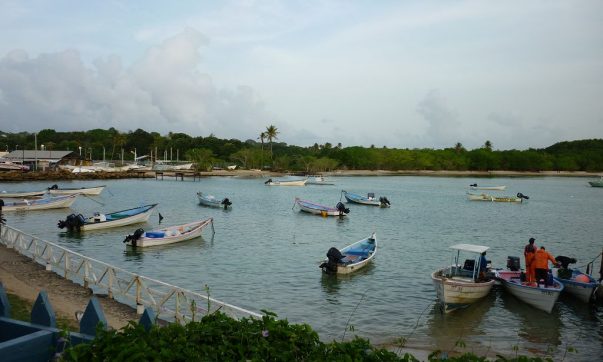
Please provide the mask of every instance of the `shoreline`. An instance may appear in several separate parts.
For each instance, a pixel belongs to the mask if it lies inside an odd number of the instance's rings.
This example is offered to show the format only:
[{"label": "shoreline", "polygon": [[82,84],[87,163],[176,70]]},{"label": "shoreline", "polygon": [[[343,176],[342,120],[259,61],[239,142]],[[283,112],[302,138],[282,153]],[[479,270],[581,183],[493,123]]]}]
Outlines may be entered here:
[{"label": "shoreline", "polygon": [[[202,172],[190,171],[138,171],[116,172],[74,173],[66,171],[32,171],[23,173],[18,171],[0,172],[0,182],[47,181],[82,180],[131,179],[155,179],[160,180],[173,178],[178,179],[194,179],[208,177],[229,177],[252,178],[282,177],[290,175],[303,176],[303,173],[274,172],[267,170],[215,170]],[[429,170],[337,170],[317,173],[323,176],[328,177],[383,176],[417,176],[440,177],[466,177],[485,178],[508,177],[572,177],[595,178],[603,177],[603,172],[569,171],[453,171],[441,170],[437,171]]]}]

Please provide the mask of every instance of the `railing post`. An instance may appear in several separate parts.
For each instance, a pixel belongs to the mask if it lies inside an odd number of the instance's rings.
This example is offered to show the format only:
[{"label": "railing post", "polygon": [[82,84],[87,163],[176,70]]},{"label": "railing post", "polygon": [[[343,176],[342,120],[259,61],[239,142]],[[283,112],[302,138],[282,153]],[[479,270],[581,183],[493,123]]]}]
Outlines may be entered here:
[{"label": "railing post", "polygon": [[108,274],[108,298],[113,299],[113,292],[112,288],[114,280],[114,271],[111,267],[108,272],[109,276]]},{"label": "railing post", "polygon": [[142,304],[141,295],[141,283],[138,275],[135,277],[136,289],[136,311],[138,315],[141,315],[144,311],[144,305]]},{"label": "railing post", "polygon": [[84,260],[84,286],[85,288],[89,288],[89,262],[86,260]]},{"label": "railing post", "polygon": [[48,259],[46,263],[46,271],[52,271],[52,264],[53,254],[53,250],[52,246],[49,250],[48,255]]},{"label": "railing post", "polygon": [[69,254],[67,253],[65,253],[64,262],[64,278],[67,279],[68,279],[68,273],[70,265],[70,261]]}]

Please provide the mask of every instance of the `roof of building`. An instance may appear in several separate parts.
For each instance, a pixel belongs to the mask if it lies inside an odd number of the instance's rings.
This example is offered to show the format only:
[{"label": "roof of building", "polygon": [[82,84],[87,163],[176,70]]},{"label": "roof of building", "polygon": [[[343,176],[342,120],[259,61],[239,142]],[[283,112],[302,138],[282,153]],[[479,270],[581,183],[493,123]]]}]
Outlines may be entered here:
[{"label": "roof of building", "polygon": [[37,159],[58,160],[65,158],[67,156],[71,155],[75,151],[62,151],[58,150],[54,151],[46,150],[15,150],[4,156],[5,159],[19,161],[23,160],[28,161]]}]

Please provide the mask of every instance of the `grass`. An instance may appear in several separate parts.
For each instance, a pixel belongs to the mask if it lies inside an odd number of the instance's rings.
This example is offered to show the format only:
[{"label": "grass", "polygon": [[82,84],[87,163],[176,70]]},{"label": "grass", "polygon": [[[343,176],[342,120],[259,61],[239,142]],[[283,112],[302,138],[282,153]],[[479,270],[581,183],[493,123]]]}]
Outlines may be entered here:
[{"label": "grass", "polygon": [[[15,295],[7,292],[8,299],[11,307],[11,318],[22,321],[29,322],[31,321],[31,310],[34,304]],[[75,320],[66,318],[56,317],[57,328],[63,330],[75,331],[79,331],[79,323]]]}]

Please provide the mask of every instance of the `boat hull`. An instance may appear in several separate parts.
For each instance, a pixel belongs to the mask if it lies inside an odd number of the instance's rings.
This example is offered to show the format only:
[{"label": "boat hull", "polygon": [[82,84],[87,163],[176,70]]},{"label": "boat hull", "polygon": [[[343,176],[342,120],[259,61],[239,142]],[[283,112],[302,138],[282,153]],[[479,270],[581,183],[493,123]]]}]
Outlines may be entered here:
[{"label": "boat hull", "polygon": [[471,201],[482,201],[497,202],[518,203],[522,203],[523,199],[518,197],[496,196],[485,194],[474,194],[468,193],[468,199]]},{"label": "boat hull", "polygon": [[[591,299],[594,291],[597,287],[597,282],[594,278],[577,270],[573,270],[571,279],[567,279],[557,278],[564,286],[564,292],[571,294],[584,303],[588,303]],[[582,282],[575,279],[580,275],[586,276],[590,282]]]},{"label": "boat hull", "polygon": [[105,187],[104,185],[100,186],[88,188],[77,188],[55,189],[49,189],[48,192],[53,195],[66,195],[75,194],[94,195],[98,195],[102,192]]},{"label": "boat hull", "polygon": [[345,216],[346,214],[342,212],[335,208],[325,206],[312,203],[304,200],[296,199],[295,202],[299,206],[300,210],[304,212],[322,216]]},{"label": "boat hull", "polygon": [[[193,239],[201,236],[203,230],[207,225],[212,224],[214,219],[210,218],[205,220],[195,222],[151,231],[152,232],[147,232],[139,239],[135,243],[130,240],[125,243],[128,245],[138,247],[148,247],[173,244]],[[165,235],[161,237],[150,237],[158,233],[162,233]]]},{"label": "boat hull", "polygon": [[589,181],[588,183],[593,187],[603,187],[603,181]]},{"label": "boat hull", "polygon": [[199,192],[197,193],[199,204],[205,206],[217,208],[226,208],[230,207],[223,204],[224,200],[225,199],[221,199],[213,198],[215,197],[209,195],[205,195]]},{"label": "boat hull", "polygon": [[[341,275],[350,274],[363,268],[370,264],[376,255],[378,249],[378,245],[376,235],[373,233],[372,235],[345,247],[340,252],[346,257],[342,260],[346,263],[338,263],[335,273]],[[323,272],[332,273],[326,267],[322,267]],[[328,262],[328,258],[324,260],[323,266]]]},{"label": "boat hull", "polygon": [[46,192],[45,190],[43,191],[19,192],[1,192],[0,194],[0,198],[28,198],[39,197],[43,196]]},{"label": "boat hull", "polygon": [[501,281],[505,289],[511,294],[526,303],[550,314],[564,287],[556,278],[554,281],[553,286],[549,287],[531,285],[527,285],[520,280],[521,271],[497,271],[496,274],[497,278]]},{"label": "boat hull", "polygon": [[307,182],[307,178],[306,180],[286,181],[275,181],[267,182],[266,185],[269,186],[305,186]]},{"label": "boat hull", "polygon": [[436,293],[438,299],[444,312],[448,313],[457,309],[466,307],[478,301],[488,295],[495,281],[491,280],[483,282],[475,282],[470,278],[463,278],[457,277],[449,278],[445,276],[445,269],[441,269],[432,273],[431,277]]},{"label": "boat hull", "polygon": [[149,209],[143,212],[133,215],[114,220],[95,222],[94,217],[88,218],[85,224],[80,227],[80,230],[85,231],[103,229],[124,226],[139,223],[144,223],[148,220],[156,205],[152,205]]},{"label": "boat hull", "polygon": [[77,195],[65,195],[67,196],[51,197],[53,198],[31,200],[31,201],[26,200],[13,202],[6,202],[1,211],[24,211],[41,210],[59,208],[66,208],[71,206],[76,199]]},{"label": "boat hull", "polygon": [[506,186],[471,186],[469,187],[473,190],[485,190],[500,191],[504,191],[506,188]]}]

